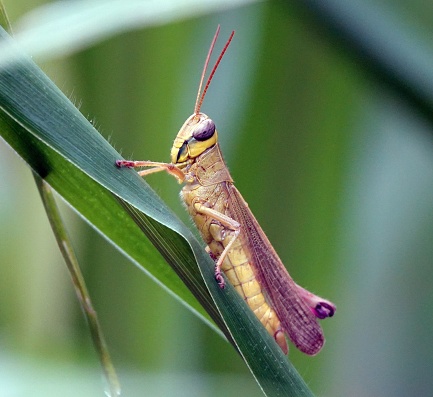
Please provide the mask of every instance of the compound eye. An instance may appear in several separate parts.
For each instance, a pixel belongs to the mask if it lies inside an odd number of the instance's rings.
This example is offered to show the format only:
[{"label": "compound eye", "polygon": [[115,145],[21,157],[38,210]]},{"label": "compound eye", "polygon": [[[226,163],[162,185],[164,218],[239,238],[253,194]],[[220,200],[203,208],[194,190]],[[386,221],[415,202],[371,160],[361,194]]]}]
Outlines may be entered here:
[{"label": "compound eye", "polygon": [[215,131],[215,126],[214,122],[210,119],[207,119],[200,123],[200,124],[193,132],[193,138],[194,138],[198,141],[204,141],[210,138],[214,135]]}]

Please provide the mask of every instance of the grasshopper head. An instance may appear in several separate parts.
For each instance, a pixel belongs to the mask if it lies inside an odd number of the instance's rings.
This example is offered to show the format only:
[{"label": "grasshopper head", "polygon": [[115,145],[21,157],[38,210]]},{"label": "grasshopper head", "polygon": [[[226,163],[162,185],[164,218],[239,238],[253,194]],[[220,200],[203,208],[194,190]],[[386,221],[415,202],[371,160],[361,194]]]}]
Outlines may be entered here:
[{"label": "grasshopper head", "polygon": [[179,164],[184,163],[195,158],[211,147],[215,145],[217,141],[217,133],[214,122],[209,117],[203,113],[198,113],[190,116],[185,122],[178,133],[171,149],[171,162],[174,164]]},{"label": "grasshopper head", "polygon": [[217,143],[217,133],[214,122],[206,115],[200,112],[201,106],[211,81],[218,66],[234,35],[234,30],[231,34],[219,56],[212,70],[202,92],[202,86],[209,61],[220,30],[219,24],[211,44],[202,73],[193,114],[185,122],[181,128],[173,144],[171,152],[171,163],[176,164],[180,167],[185,166],[207,150],[212,147]]}]

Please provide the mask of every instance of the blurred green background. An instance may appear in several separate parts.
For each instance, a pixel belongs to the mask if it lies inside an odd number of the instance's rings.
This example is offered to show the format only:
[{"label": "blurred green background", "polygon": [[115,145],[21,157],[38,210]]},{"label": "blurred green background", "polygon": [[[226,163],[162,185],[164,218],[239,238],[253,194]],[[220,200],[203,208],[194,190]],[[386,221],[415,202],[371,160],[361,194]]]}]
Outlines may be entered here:
[{"label": "blurred green background", "polygon": [[[90,43],[78,40],[78,45],[54,49],[55,40],[68,40],[61,28],[46,41],[38,42],[27,48],[40,66],[126,158],[166,161],[176,133],[193,108],[202,65],[218,22],[223,26],[217,51],[233,29],[237,33],[214,79],[202,108],[216,123],[223,151],[236,183],[295,280],[303,286],[337,303],[337,317],[322,322],[328,343],[318,357],[307,357],[292,348],[289,357],[317,396],[431,396],[433,392],[433,344],[430,337],[433,321],[429,306],[433,298],[433,166],[432,113],[409,104],[404,96],[381,82],[335,35],[331,36],[308,14],[309,2],[296,1],[252,2],[226,8],[213,2],[154,2],[154,19]],[[0,396],[102,396],[101,372],[83,318],[28,167],[0,140]],[[259,388],[234,349],[143,274],[78,217],[66,204],[63,211],[126,396],[160,395],[165,396],[261,396]],[[360,19],[373,14],[390,33],[389,48],[406,45],[398,40],[402,31],[411,38],[413,57],[433,58],[432,35],[433,6],[401,0],[397,2],[362,3],[371,14],[358,14]],[[59,18],[60,6],[68,5],[72,16],[79,1],[53,2],[47,10],[39,0],[3,0],[17,35]],[[169,176],[158,174],[147,179],[180,217],[190,224],[178,198],[179,186]],[[185,10],[164,19],[164,6],[184,4]],[[111,23],[102,7],[94,24]]]}]

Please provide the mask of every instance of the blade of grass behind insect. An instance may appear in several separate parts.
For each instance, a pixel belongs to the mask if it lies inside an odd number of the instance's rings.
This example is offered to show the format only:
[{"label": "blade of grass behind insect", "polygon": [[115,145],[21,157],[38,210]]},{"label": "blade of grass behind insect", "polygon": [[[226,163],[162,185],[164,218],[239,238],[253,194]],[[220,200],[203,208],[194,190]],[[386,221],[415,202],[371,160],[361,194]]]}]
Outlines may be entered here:
[{"label": "blade of grass behind insect", "polygon": [[95,349],[97,351],[107,384],[107,395],[112,397],[120,395],[120,386],[117,375],[110,356],[99,322],[97,314],[94,308],[87,288],[69,237],[55,201],[51,187],[38,175],[34,173],[35,182],[37,186],[54,234],[60,250],[67,265],[77,297],[87,321],[90,331]]},{"label": "blade of grass behind insect", "polygon": [[2,1],[0,1],[0,24],[6,31],[11,32],[12,32],[11,25],[6,11],[4,5]]},{"label": "blade of grass behind insect", "polygon": [[29,12],[19,23],[16,39],[25,51],[31,51],[32,55],[38,57],[43,56],[45,60],[62,57],[91,46],[110,37],[147,26],[148,27],[161,25],[187,18],[197,18],[204,15],[241,7],[261,1],[259,0],[208,0],[204,1],[196,0],[180,0],[176,1],[168,0],[149,1],[131,0],[114,1],[88,0],[76,0],[72,2],[55,1],[40,6]]},{"label": "blade of grass behind insect", "polygon": [[[230,285],[224,290],[220,290],[213,278],[213,262],[189,230],[182,224],[133,170],[115,168],[114,163],[120,156],[29,58],[21,55],[17,49],[12,47],[16,62],[0,70],[0,106],[3,110],[0,120],[3,124],[1,132],[6,141],[28,162],[30,166],[72,205],[84,218],[137,263],[162,284],[196,312],[204,319],[212,318],[229,339],[233,338],[239,351],[266,395],[305,396],[312,395],[305,383],[251,311]],[[191,294],[145,244],[139,228],[126,214],[110,191],[126,203],[135,219],[192,292]],[[196,304],[193,295],[204,305],[208,315]],[[7,34],[0,30],[2,40],[9,40]],[[146,255],[151,256],[157,263],[147,260]],[[203,276],[197,269],[197,262]]]}]

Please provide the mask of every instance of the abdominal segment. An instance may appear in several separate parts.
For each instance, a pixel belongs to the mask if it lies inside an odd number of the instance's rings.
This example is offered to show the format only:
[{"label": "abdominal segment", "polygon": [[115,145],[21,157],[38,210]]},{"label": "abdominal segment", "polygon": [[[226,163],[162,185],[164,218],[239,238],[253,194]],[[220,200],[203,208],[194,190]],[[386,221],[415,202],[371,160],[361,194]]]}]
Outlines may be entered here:
[{"label": "abdominal segment", "polygon": [[[268,303],[265,297],[264,292],[255,275],[251,265],[242,246],[240,239],[237,239],[229,250],[221,268],[230,282],[235,288],[239,295],[243,298],[254,313],[267,330],[276,340],[286,355],[288,351],[287,343],[278,317],[276,312]],[[212,240],[208,246],[214,257],[219,257],[230,240],[233,235],[229,230],[222,241]]]},{"label": "abdominal segment", "polygon": [[[255,275],[253,267],[249,259],[245,248],[242,244],[242,240],[239,236],[234,242],[226,255],[221,267],[227,278],[267,330],[275,339],[285,354],[289,351],[282,326],[276,312],[267,301],[263,290]],[[221,183],[206,187],[191,184],[184,187],[181,194],[186,206],[202,237],[208,246],[208,250],[214,259],[218,259],[235,235],[235,231],[224,225],[213,217],[195,210],[200,207],[194,204],[198,202],[230,218],[227,208],[228,204],[226,192]],[[206,200],[201,199],[206,196]]]}]

